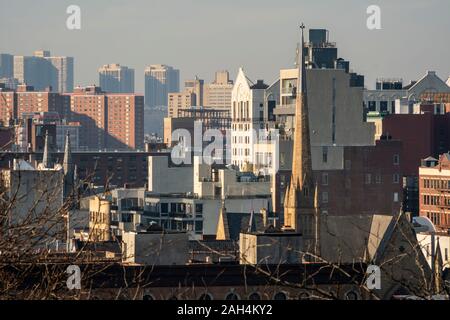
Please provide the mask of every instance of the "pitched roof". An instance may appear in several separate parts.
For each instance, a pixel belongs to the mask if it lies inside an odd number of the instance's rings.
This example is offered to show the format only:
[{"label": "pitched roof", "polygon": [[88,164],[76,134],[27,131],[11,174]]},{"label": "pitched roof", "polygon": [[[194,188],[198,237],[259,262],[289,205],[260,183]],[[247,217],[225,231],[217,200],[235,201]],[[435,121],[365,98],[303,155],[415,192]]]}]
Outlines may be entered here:
[{"label": "pitched roof", "polygon": [[239,240],[239,234],[242,232],[260,232],[264,231],[264,225],[263,218],[262,214],[258,213],[233,213],[227,212],[228,227],[230,239],[233,240]]},{"label": "pitched roof", "polygon": [[364,261],[368,258],[373,259],[384,238],[393,219],[391,215],[348,215],[346,216],[327,216],[322,218],[320,227],[321,257],[327,261],[336,261],[345,262]]}]

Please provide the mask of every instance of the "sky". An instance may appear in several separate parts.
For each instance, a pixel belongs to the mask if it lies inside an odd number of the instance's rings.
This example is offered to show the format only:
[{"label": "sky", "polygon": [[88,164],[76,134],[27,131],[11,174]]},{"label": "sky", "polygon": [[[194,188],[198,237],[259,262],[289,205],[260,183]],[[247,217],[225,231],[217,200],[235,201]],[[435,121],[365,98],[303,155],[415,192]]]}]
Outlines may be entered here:
[{"label": "sky", "polygon": [[[405,83],[421,78],[428,70],[435,70],[444,81],[450,76],[450,0],[444,0],[212,0],[4,0],[0,0],[0,52],[21,55],[32,55],[35,50],[48,49],[55,55],[73,56],[75,60],[75,85],[88,85],[98,83],[98,67],[110,63],[118,63],[135,69],[136,91],[143,94],[144,69],[147,64],[168,64],[181,70],[181,83],[197,75],[207,81],[212,80],[216,70],[228,69],[233,79],[236,75],[241,66],[252,80],[263,79],[270,84],[278,78],[280,68],[293,67],[296,44],[299,40],[299,24],[303,21],[307,28],[324,28],[330,30],[330,41],[337,43],[339,56],[350,61],[352,70],[366,76],[366,87],[372,88],[377,77],[401,77]],[[70,5],[78,5],[81,9],[81,30],[69,30],[66,26],[67,15],[66,8]],[[365,11],[369,5],[378,5],[381,10],[381,30],[369,30],[366,25],[368,15]]]}]

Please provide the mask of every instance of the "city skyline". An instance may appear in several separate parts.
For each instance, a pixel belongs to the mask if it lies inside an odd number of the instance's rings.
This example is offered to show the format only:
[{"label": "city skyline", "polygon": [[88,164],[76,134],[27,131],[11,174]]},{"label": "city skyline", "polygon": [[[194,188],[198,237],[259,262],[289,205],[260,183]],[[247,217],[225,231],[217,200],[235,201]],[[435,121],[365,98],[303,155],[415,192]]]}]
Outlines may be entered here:
[{"label": "city skyline", "polygon": [[[9,28],[0,30],[0,37],[3,41],[1,52],[19,55],[31,55],[35,50],[44,49],[75,58],[75,86],[98,83],[97,71],[100,66],[109,63],[119,63],[136,69],[136,93],[144,93],[144,68],[151,64],[167,64],[181,70],[180,80],[190,79],[197,75],[206,81],[212,80],[216,70],[226,69],[230,71],[231,80],[235,78],[238,68],[242,66],[251,77],[264,79],[269,84],[276,80],[279,69],[292,67],[295,59],[295,50],[299,37],[298,25],[302,19],[309,28],[324,28],[331,31],[330,41],[338,43],[339,56],[351,61],[351,69],[366,77],[366,87],[373,88],[377,77],[401,77],[406,84],[411,80],[417,80],[428,70],[434,70],[444,80],[449,76],[450,62],[443,58],[450,53],[450,44],[444,40],[450,23],[445,17],[446,8],[450,8],[450,3],[440,0],[423,3],[419,1],[400,1],[392,4],[387,1],[353,1],[344,8],[337,3],[329,1],[313,4],[302,1],[284,1],[277,3],[247,1],[243,3],[211,4],[205,1],[187,4],[177,1],[148,3],[136,0],[131,2],[115,1],[89,3],[83,0],[77,3],[81,9],[81,30],[68,30],[65,23],[68,16],[65,9],[72,3],[63,0],[56,4],[49,1],[12,3],[0,11],[0,18]],[[367,15],[366,10],[372,3],[381,7],[381,30],[369,30],[366,26]],[[419,25],[417,21],[432,19],[437,23]],[[420,41],[430,35],[433,37],[431,50],[429,43]],[[132,50],[120,39],[132,39]],[[116,23],[118,15],[122,24]],[[30,37],[30,30],[37,34]],[[94,50],[85,50],[86,45]],[[39,38],[39,33],[47,35]]]}]

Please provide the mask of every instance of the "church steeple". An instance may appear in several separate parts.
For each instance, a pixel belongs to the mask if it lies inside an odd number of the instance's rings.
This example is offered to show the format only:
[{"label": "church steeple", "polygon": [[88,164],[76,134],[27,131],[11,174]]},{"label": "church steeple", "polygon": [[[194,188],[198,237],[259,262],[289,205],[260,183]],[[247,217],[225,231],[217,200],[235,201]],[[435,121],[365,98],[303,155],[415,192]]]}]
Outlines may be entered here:
[{"label": "church steeple", "polygon": [[45,140],[43,156],[42,163],[42,167],[48,169],[53,168],[53,165],[50,152],[49,140],[48,131],[46,131],[45,134]]},{"label": "church steeple", "polygon": [[314,187],[313,179],[308,112],[307,93],[306,72],[304,50],[304,31],[305,27],[303,23],[300,27],[301,31],[301,43],[297,58],[298,73],[297,88],[294,93],[296,95],[295,120],[292,171],[290,186],[286,189],[285,204],[285,228],[294,230],[301,233],[308,251],[317,251],[318,209],[318,200],[314,199],[318,192]]}]

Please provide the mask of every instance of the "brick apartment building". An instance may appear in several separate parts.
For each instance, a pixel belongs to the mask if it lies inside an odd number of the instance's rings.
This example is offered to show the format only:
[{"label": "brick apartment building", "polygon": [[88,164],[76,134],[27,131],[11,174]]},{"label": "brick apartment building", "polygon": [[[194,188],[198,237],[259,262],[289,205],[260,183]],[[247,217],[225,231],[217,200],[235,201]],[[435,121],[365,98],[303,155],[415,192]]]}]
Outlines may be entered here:
[{"label": "brick apartment building", "polygon": [[55,112],[59,114],[60,118],[79,123],[81,127],[80,145],[85,147],[89,150],[124,150],[143,149],[144,141],[144,99],[143,95],[106,93],[102,92],[100,88],[94,86],[82,88],[76,88],[73,93],[63,94],[47,91],[34,91],[33,87],[22,85],[15,91],[0,88],[0,121],[3,126],[9,126],[12,122],[23,119],[24,114],[47,112]]},{"label": "brick apartment building", "polygon": [[4,126],[8,126],[14,119],[22,119],[24,113],[41,112],[57,112],[63,118],[67,118],[69,115],[69,109],[67,107],[66,98],[58,93],[52,92],[49,89],[45,91],[35,91],[33,86],[19,85],[16,91],[0,88],[0,121]]},{"label": "brick apartment building", "polygon": [[420,216],[428,217],[435,225],[438,229],[447,231],[450,230],[450,153],[443,153],[438,159],[431,157],[424,159],[421,166],[419,168],[419,200]]},{"label": "brick apartment building", "polygon": [[[402,142],[394,140],[378,140],[375,146],[343,146],[342,168],[338,170],[314,170],[314,180],[317,184],[319,195],[319,205],[322,214],[334,215],[365,214],[394,214],[399,212],[402,202],[403,196],[401,162],[401,156]],[[291,170],[280,170],[276,175],[277,197],[280,201],[275,204],[277,212],[281,212],[286,188],[290,182]],[[325,155],[322,160],[327,161]]]},{"label": "brick apartment building", "polygon": [[86,146],[89,150],[99,150],[106,149],[113,150],[136,149],[143,150],[144,140],[144,97],[136,94],[124,94],[106,93],[102,92],[100,88],[95,86],[76,88],[72,94],[67,94],[70,98],[71,120],[80,123],[82,127],[81,144]]},{"label": "brick apartment building", "polygon": [[401,141],[403,145],[401,156],[401,169],[403,173],[404,183],[404,210],[411,212],[415,215],[419,215],[419,187],[418,182],[419,168],[421,164],[421,159],[431,156],[437,158],[441,154],[450,150],[450,114],[444,104],[423,103],[420,107],[420,113],[410,114],[392,114],[387,116],[382,119],[382,136]]},{"label": "brick apartment building", "polygon": [[[126,184],[131,187],[144,187],[148,182],[148,156],[168,156],[168,154],[163,152],[137,151],[121,151],[117,152],[113,151],[92,152],[88,151],[72,151],[72,157],[73,163],[77,165],[77,174],[79,179],[88,181],[97,186],[122,186]],[[33,164],[42,160],[42,152],[31,153],[25,152],[4,152],[0,158],[0,169],[4,169],[9,168],[15,158],[29,160]],[[62,163],[64,155],[63,150],[61,151],[52,153],[52,157],[56,163]]]}]

